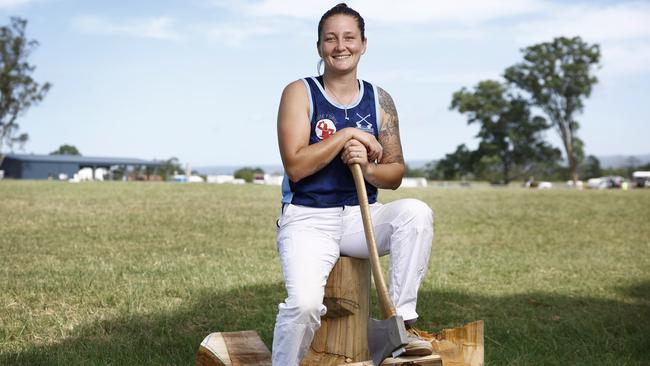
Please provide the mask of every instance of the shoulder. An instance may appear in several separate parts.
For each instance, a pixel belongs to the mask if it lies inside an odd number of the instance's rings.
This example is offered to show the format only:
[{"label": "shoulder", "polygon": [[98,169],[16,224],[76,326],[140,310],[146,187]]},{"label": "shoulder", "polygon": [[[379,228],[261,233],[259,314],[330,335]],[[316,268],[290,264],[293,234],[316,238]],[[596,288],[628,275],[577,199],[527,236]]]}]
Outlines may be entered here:
[{"label": "shoulder", "polygon": [[303,79],[298,79],[286,85],[283,91],[283,94],[288,93],[294,93],[305,92],[306,90],[305,80]]},{"label": "shoulder", "polygon": [[285,86],[282,93],[282,101],[304,101],[308,99],[308,93],[307,88],[305,84],[305,79],[299,79],[292,82]]},{"label": "shoulder", "polygon": [[374,83],[370,82],[366,80],[361,80],[365,83],[371,86],[375,91],[379,102],[382,109],[386,110],[385,104],[386,105],[387,104],[392,105],[394,110],[394,104],[393,100],[391,96],[385,89],[378,85]]},{"label": "shoulder", "polygon": [[394,104],[392,97],[385,89],[377,85],[375,85],[377,92],[379,100],[383,107],[383,103],[387,103]]},{"label": "shoulder", "polygon": [[397,119],[397,113],[396,109],[395,104],[391,95],[384,89],[379,86],[375,85],[378,100],[381,111],[382,119],[386,119],[388,117],[392,117],[393,119]]}]

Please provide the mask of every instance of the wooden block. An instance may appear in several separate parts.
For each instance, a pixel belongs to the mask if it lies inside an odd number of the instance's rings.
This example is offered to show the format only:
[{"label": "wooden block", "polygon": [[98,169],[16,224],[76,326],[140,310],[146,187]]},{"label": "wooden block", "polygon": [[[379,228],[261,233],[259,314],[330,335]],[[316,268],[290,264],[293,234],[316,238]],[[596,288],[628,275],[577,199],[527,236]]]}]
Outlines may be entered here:
[{"label": "wooden block", "polygon": [[[434,355],[436,354],[422,357],[414,356],[405,356],[394,358],[388,358],[381,363],[381,366],[389,366],[387,365],[396,366],[443,366],[442,359],[440,355]],[[366,361],[351,363],[343,363],[336,366],[373,366],[372,361],[368,360]]]},{"label": "wooden block", "polygon": [[241,331],[235,332],[211,333],[202,341],[196,358],[195,366],[271,366],[271,354],[266,346],[255,331]]},{"label": "wooden block", "polygon": [[[400,357],[394,359],[390,358],[385,360],[381,365],[423,365],[466,366],[484,366],[484,324],[482,320],[479,320],[460,327],[448,329],[443,329],[439,334],[434,334],[423,332],[424,337],[430,339],[434,350],[434,355],[419,359]],[[354,363],[342,363],[339,365],[354,366],[372,366],[372,361],[366,361]]]},{"label": "wooden block", "polygon": [[479,320],[460,327],[448,329],[444,329],[439,334],[437,338],[432,344],[435,352],[441,355],[445,366],[484,366],[484,322]]},{"label": "wooden block", "polygon": [[336,264],[329,275],[325,290],[324,303],[328,309],[326,315],[321,318],[321,326],[315,335],[307,355],[299,365],[303,366],[335,366],[347,361],[354,362],[368,359],[367,340],[367,333],[370,297],[370,266],[369,261],[350,257],[341,257]]}]

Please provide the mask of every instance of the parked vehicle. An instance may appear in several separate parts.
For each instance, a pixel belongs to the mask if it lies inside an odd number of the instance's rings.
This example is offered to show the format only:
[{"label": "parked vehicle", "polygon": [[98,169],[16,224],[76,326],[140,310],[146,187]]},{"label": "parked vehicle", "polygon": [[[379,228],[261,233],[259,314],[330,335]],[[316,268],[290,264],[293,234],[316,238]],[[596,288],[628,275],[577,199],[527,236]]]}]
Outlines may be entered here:
[{"label": "parked vehicle", "polygon": [[643,188],[647,188],[650,187],[650,171],[636,171],[634,172],[633,173],[633,179],[635,182],[637,187]]}]

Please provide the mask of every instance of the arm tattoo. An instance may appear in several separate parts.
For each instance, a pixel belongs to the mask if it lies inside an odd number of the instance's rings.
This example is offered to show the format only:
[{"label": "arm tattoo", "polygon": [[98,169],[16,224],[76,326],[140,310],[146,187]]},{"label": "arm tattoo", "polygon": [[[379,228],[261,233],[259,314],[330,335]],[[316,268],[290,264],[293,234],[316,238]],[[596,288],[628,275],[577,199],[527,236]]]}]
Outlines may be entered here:
[{"label": "arm tattoo", "polygon": [[399,121],[396,109],[393,101],[391,97],[386,91],[381,88],[378,88],[379,96],[379,101],[380,107],[384,113],[379,133],[379,141],[383,148],[383,155],[381,163],[404,163],[399,133]]}]

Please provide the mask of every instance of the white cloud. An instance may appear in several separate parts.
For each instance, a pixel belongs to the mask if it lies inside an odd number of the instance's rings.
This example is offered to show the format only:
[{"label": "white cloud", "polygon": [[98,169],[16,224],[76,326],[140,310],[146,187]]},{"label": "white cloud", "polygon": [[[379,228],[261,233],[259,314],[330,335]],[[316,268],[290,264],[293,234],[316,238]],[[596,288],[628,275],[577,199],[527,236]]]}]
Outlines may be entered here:
[{"label": "white cloud", "polygon": [[614,44],[606,43],[601,47],[602,62],[603,68],[597,74],[633,74],[646,72],[650,72],[650,42],[638,43]]},{"label": "white cloud", "polygon": [[238,46],[250,39],[274,34],[278,32],[278,28],[274,27],[269,24],[264,24],[260,22],[244,22],[240,23],[228,23],[212,25],[204,25],[195,27],[195,33],[204,35],[209,39],[230,46]]},{"label": "white cloud", "polygon": [[539,42],[549,41],[558,36],[579,36],[586,42],[600,44],[602,57],[603,73],[608,74],[626,74],[650,71],[650,2],[628,2],[602,6],[589,4],[575,5],[566,5],[550,7],[547,12],[542,15],[541,19],[516,25],[513,33],[516,37],[517,42],[523,46]]},{"label": "white cloud", "polygon": [[[249,41],[259,40],[266,37],[280,36],[285,37],[289,36],[294,37],[300,37],[305,36],[307,29],[304,22],[293,19],[262,18],[264,19],[241,19],[238,21],[230,21],[223,23],[211,23],[195,24],[189,27],[188,31],[196,37],[206,37],[213,41],[230,46],[239,46],[244,44]],[[310,37],[313,33],[308,33]]]},{"label": "white cloud", "polygon": [[365,1],[358,1],[360,13],[365,17],[388,23],[409,23],[420,22],[473,24],[495,20],[500,18],[530,14],[545,7],[543,1],[533,0],[514,0],[492,1],[471,0],[441,1],[417,0],[395,2],[391,0],[381,0],[375,1],[367,0]]},{"label": "white cloud", "polygon": [[115,21],[104,17],[92,15],[85,15],[76,17],[72,19],[72,27],[77,30],[85,33],[105,35],[117,35],[165,40],[176,40],[181,38],[179,34],[173,27],[173,19],[165,16],[146,18],[131,19],[124,21]]},{"label": "white cloud", "polygon": [[[498,18],[532,13],[546,6],[542,0],[505,0],[499,1],[459,0],[452,2],[444,2],[424,0],[405,0],[398,2],[391,0],[352,0],[347,2],[349,6],[360,12],[364,18],[390,23],[438,22],[457,22],[470,23],[488,21]],[[312,20],[319,19],[325,11],[335,5],[339,1],[323,0],[306,1],[300,0],[265,0],[254,3],[246,2],[239,0],[215,0],[211,3],[216,6],[223,7],[251,16],[281,16],[308,19]]]},{"label": "white cloud", "polygon": [[580,35],[584,39],[598,41],[616,41],[650,37],[650,2],[630,2],[616,4],[604,7],[595,5],[566,5],[549,7],[542,15],[541,19],[520,24],[515,27],[517,38],[525,42],[547,40],[560,35],[569,36]]},{"label": "white cloud", "polygon": [[14,8],[34,2],[34,0],[0,0],[0,9],[9,9]]},{"label": "white cloud", "polygon": [[502,71],[452,72],[437,73],[425,72],[421,70],[395,70],[391,71],[383,71],[378,73],[368,72],[367,79],[371,80],[379,84],[387,84],[397,82],[403,82],[411,84],[448,84],[454,86],[472,86],[478,83],[478,81],[488,79],[502,81],[501,75]]}]

